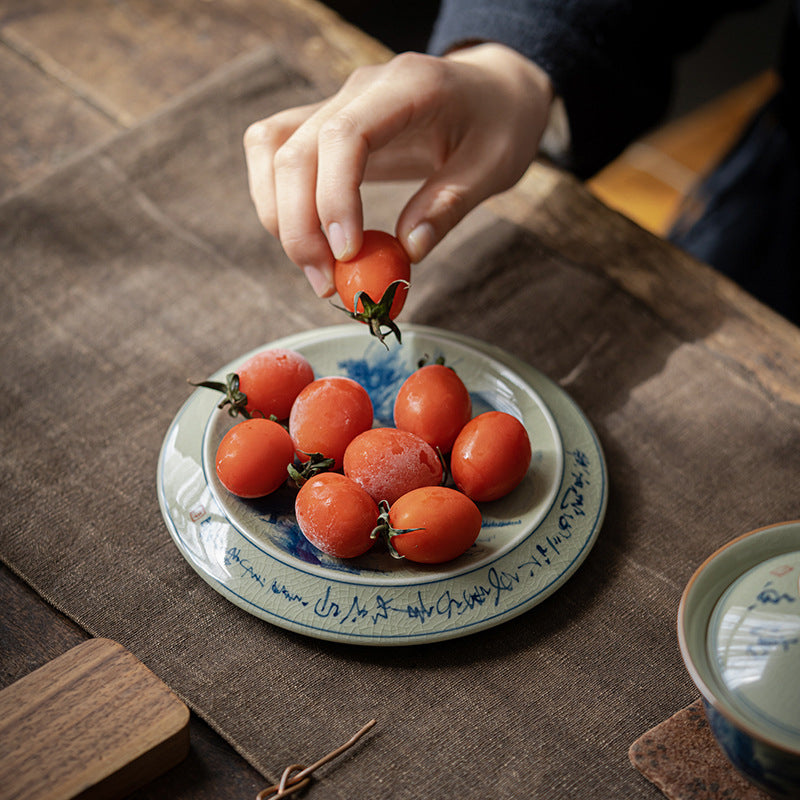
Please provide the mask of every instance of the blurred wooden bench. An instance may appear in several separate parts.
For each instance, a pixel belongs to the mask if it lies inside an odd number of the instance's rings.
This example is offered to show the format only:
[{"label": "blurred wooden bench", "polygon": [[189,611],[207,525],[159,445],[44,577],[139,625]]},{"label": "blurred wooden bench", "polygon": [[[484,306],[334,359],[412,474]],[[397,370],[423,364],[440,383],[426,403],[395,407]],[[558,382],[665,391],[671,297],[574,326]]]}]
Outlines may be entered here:
[{"label": "blurred wooden bench", "polygon": [[773,71],[765,71],[697,109],[663,126],[630,146],[613,162],[588,182],[589,189],[601,200],[653,233],[662,236],[668,232],[677,209],[687,193],[727,151],[753,114],[776,90],[778,79]]}]

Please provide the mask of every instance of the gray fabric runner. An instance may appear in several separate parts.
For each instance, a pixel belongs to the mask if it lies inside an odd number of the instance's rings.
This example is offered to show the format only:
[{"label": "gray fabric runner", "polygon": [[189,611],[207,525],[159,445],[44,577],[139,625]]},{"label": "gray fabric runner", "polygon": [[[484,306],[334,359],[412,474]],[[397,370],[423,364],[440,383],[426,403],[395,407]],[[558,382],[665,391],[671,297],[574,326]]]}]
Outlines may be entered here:
[{"label": "gray fabric runner", "polygon": [[[244,57],[156,116],[13,195],[0,205],[0,412],[2,416],[0,557],[43,596],[93,635],[111,637],[130,649],[271,781],[290,763],[315,761],[375,716],[379,725],[347,756],[328,767],[310,796],[404,798],[659,797],[657,790],[628,764],[627,748],[639,735],[696,697],[676,648],[675,619],[680,592],[696,566],[719,545],[753,527],[800,516],[793,488],[800,473],[800,411],[767,398],[762,388],[699,342],[684,341],[590,265],[569,260],[546,248],[534,234],[479,210],[426,262],[416,267],[411,298],[402,319],[463,332],[505,349],[543,371],[573,395],[597,430],[610,468],[610,503],[599,541],[578,573],[546,602],[510,622],[462,639],[405,648],[371,648],[325,642],[277,629],[230,604],[198,577],[176,550],[159,513],[155,484],[157,456],[169,423],[190,392],[184,379],[206,376],[243,352],[290,333],[342,321],[341,313],[315,298],[303,279],[257,222],[248,197],[241,140],[248,122],[315,97],[313,88],[266,49]],[[390,229],[405,189],[391,186],[368,190],[368,223]]]}]

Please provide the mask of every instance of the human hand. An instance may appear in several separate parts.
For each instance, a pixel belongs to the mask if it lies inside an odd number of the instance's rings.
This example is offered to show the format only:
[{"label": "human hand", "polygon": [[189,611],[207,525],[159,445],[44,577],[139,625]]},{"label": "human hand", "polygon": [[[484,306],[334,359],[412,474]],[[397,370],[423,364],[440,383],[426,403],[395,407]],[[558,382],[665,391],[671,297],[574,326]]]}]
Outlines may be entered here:
[{"label": "human hand", "polygon": [[289,109],[250,125],[244,136],[250,191],[260,221],[282,244],[289,258],[302,268],[319,297],[333,295],[333,261],[351,259],[362,245],[363,213],[359,188],[364,180],[425,180],[400,213],[395,233],[414,263],[422,259],[467,213],[485,199],[514,185],[535,158],[554,94],[548,77],[539,67],[504,45],[488,43],[466,47],[441,58],[412,53],[400,54],[384,65],[357,68],[336,95],[317,104]]}]

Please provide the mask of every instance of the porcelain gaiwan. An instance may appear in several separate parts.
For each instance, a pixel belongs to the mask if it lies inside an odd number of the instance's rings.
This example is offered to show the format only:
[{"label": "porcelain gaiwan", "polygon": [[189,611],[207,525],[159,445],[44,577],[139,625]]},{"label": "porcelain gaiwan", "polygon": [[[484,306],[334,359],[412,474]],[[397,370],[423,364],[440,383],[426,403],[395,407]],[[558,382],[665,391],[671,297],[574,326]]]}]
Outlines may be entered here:
[{"label": "porcelain gaiwan", "polygon": [[707,559],[694,574],[683,593],[678,613],[678,636],[684,663],[702,696],[711,729],[727,758],[750,780],[775,798],[800,798],[800,520],[757,529],[730,542]]}]

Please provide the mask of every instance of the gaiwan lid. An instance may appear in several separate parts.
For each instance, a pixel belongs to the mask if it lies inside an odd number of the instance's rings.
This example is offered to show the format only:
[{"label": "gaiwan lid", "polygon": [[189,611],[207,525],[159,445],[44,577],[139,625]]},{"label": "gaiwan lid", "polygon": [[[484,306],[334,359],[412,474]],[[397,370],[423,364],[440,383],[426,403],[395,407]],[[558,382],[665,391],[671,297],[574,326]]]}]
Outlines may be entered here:
[{"label": "gaiwan lid", "polygon": [[744,572],[722,593],[711,614],[707,635],[707,653],[711,670],[728,704],[747,720],[753,728],[767,738],[796,747],[800,741],[800,549],[769,558]]}]

